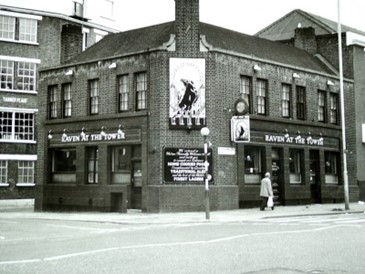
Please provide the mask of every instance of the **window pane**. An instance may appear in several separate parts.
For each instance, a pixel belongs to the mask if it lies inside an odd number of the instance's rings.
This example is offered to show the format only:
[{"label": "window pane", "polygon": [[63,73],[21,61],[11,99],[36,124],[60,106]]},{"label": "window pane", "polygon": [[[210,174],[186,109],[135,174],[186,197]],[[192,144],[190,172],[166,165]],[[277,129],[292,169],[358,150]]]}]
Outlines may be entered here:
[{"label": "window pane", "polygon": [[146,73],[140,73],[136,75],[136,93],[137,99],[136,97],[137,105],[137,110],[147,109],[145,108],[147,108],[147,80]]},{"label": "window pane", "polygon": [[14,73],[14,62],[12,61],[4,60],[0,60],[0,88],[3,89],[13,89]]},{"label": "window pane", "polygon": [[305,89],[306,88],[297,86],[297,118],[303,120],[305,119]]},{"label": "window pane", "polygon": [[74,149],[55,149],[53,155],[53,172],[57,173],[58,172],[75,172],[76,170],[76,150]]},{"label": "window pane", "polygon": [[96,147],[89,147],[91,148],[87,148],[88,170],[88,183],[98,183],[98,148]]},{"label": "window pane", "polygon": [[325,96],[325,91],[318,91],[318,121],[323,122],[325,122],[326,103]]},{"label": "window pane", "polygon": [[99,112],[99,93],[98,84],[98,80],[91,80],[89,83],[89,87],[90,105],[90,114],[98,114]]},{"label": "window pane", "polygon": [[265,115],[266,113],[266,94],[267,82],[264,80],[257,80],[256,94],[257,98],[257,110],[258,114],[262,114]]},{"label": "window pane", "polygon": [[290,92],[291,86],[286,84],[283,84],[282,87],[282,117],[290,117]]},{"label": "window pane", "polygon": [[128,80],[128,76],[126,75],[122,75],[124,76],[120,76],[118,80],[119,86],[119,111],[126,111],[128,110],[129,100],[129,93]]},{"label": "window pane", "polygon": [[240,93],[243,99],[245,99],[248,104],[249,108],[249,110],[251,109],[250,105],[251,97],[251,77],[241,76],[240,87]]},{"label": "window pane", "polygon": [[14,139],[13,130],[12,132],[13,118],[13,113],[11,112],[0,112],[0,139],[3,140],[10,140]]},{"label": "window pane", "polygon": [[33,140],[34,138],[34,115],[30,113],[15,113],[15,139],[20,140]]},{"label": "window pane", "polygon": [[18,164],[18,183],[24,183],[33,184],[34,182],[34,162],[32,161],[19,161]]},{"label": "window pane", "polygon": [[71,89],[71,84],[64,84],[63,87],[63,116],[66,117],[71,117],[72,115],[72,106]]},{"label": "window pane", "polygon": [[301,184],[302,182],[302,169],[301,165],[304,161],[303,151],[302,150],[294,149],[290,149],[289,152],[290,156],[289,161],[290,181],[290,184]]},{"label": "window pane", "polygon": [[59,117],[59,97],[58,90],[57,86],[53,86],[49,87],[49,95],[48,93],[49,99],[49,115],[50,119],[54,119]]},{"label": "window pane", "polygon": [[19,21],[19,40],[21,41],[36,42],[37,40],[37,20],[32,19],[20,18]]},{"label": "window pane", "polygon": [[36,65],[32,63],[22,62],[18,62],[17,64],[18,68],[17,83],[17,89],[20,90],[25,90],[34,91],[35,89],[36,66]]},{"label": "window pane", "polygon": [[330,96],[330,123],[335,124],[337,124],[338,116],[338,95],[333,93],[331,93]]},{"label": "window pane", "polygon": [[8,163],[7,160],[0,160],[0,183],[2,184],[6,184],[8,183],[7,178],[7,167]]},{"label": "window pane", "polygon": [[15,40],[15,17],[11,17],[2,15],[0,15],[0,38],[2,39],[6,39]]}]

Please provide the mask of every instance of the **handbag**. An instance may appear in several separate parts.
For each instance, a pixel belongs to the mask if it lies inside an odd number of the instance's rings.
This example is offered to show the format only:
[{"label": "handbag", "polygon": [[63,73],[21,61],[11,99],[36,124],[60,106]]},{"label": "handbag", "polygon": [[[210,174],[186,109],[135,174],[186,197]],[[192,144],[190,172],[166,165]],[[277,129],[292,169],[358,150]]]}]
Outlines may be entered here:
[{"label": "handbag", "polygon": [[274,205],[273,197],[271,196],[269,196],[267,202],[267,207],[273,207]]}]

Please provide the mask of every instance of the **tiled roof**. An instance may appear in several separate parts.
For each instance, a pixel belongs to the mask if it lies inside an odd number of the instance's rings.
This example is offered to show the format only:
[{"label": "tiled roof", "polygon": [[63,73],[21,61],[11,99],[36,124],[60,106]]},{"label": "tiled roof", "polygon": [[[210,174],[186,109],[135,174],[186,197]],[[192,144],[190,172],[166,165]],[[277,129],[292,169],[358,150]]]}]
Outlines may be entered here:
[{"label": "tiled roof", "polygon": [[[219,27],[204,23],[200,23],[200,33],[206,37],[207,43],[213,47],[213,49],[221,50],[236,54],[247,56],[264,61],[273,62],[310,70],[326,73],[331,73],[324,64],[316,58],[305,51],[276,42],[257,37],[244,34]],[[170,39],[170,35],[174,33],[174,22],[161,24],[152,26],[108,35],[104,38],[70,61],[69,64],[95,61],[146,51],[160,47]]]}]

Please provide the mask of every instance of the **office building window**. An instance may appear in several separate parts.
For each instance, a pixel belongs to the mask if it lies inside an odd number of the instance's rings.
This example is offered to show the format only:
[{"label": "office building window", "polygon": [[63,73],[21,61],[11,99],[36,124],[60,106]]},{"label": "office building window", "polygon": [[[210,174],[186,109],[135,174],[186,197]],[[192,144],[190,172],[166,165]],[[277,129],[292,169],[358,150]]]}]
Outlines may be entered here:
[{"label": "office building window", "polygon": [[54,119],[59,118],[59,108],[60,100],[58,92],[58,88],[55,84],[55,86],[51,86],[48,88],[49,112],[49,117],[50,119]]},{"label": "office building window", "polygon": [[120,112],[129,110],[129,90],[128,79],[128,75],[123,75],[118,78],[119,96],[119,110]]},{"label": "office building window", "polygon": [[95,115],[99,113],[99,95],[98,80],[90,80],[89,83],[89,91],[90,109],[90,113],[91,115]]},{"label": "office building window", "polygon": [[7,40],[24,42],[29,43],[37,43],[37,30],[38,20],[41,17],[34,16],[38,19],[26,18],[20,18],[3,15],[0,15],[0,39]]},{"label": "office building window", "polygon": [[34,141],[34,113],[6,112],[0,112],[0,140],[19,141]]},{"label": "office building window", "polygon": [[290,118],[292,116],[290,115],[291,109],[291,86],[287,84],[282,84],[282,99],[281,103],[282,109],[282,117],[286,118]]},{"label": "office building window", "polygon": [[17,62],[9,60],[4,60],[0,60],[0,88],[3,89],[15,90],[30,91],[35,91],[36,73],[36,64],[28,62]]},{"label": "office building window", "polygon": [[324,91],[319,90],[318,93],[318,121],[321,122],[325,122],[326,120],[326,92]]},{"label": "office building window", "polygon": [[18,161],[18,183],[23,184],[34,184],[34,161]]},{"label": "office building window", "polygon": [[87,152],[88,168],[88,179],[87,183],[91,184],[95,184],[98,183],[98,147],[88,147],[86,151]]},{"label": "office building window", "polygon": [[63,116],[64,118],[71,117],[72,115],[72,104],[71,89],[71,85],[69,82],[68,84],[64,84],[62,87],[63,91]]},{"label": "office building window", "polygon": [[136,74],[136,109],[139,110],[143,110],[147,108],[147,74],[145,73],[140,73]]},{"label": "office building window", "polygon": [[337,124],[338,122],[338,94],[332,93],[330,95],[330,123],[333,124]]},{"label": "office building window", "polygon": [[0,15],[0,39],[9,40],[15,40],[15,17],[11,17],[2,15]]},{"label": "office building window", "polygon": [[240,81],[240,93],[243,99],[245,99],[247,103],[249,108],[249,112],[252,113],[251,108],[251,102],[252,84],[252,79],[249,77],[245,76],[241,76]]},{"label": "office building window", "polygon": [[259,79],[258,78],[256,87],[257,105],[257,113],[262,115],[266,115],[266,98],[267,86],[267,82],[268,81]]},{"label": "office building window", "polygon": [[7,176],[8,166],[8,161],[6,160],[0,160],[0,184],[8,184]]},{"label": "office building window", "polygon": [[306,110],[306,106],[305,102],[306,98],[305,91],[305,87],[297,86],[296,90],[297,92],[297,119],[304,120],[305,120],[306,113],[305,108]]}]

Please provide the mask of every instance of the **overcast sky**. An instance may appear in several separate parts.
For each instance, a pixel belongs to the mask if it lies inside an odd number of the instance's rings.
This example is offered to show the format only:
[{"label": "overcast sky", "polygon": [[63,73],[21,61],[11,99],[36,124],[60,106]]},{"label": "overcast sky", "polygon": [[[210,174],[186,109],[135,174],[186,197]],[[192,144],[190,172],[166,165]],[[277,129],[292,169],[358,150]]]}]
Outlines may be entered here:
[{"label": "overcast sky", "polygon": [[[333,20],[337,22],[338,16],[338,0],[232,0],[200,0],[200,21],[248,34],[254,34],[296,8]],[[115,4],[115,23],[114,27],[122,31],[143,27],[174,20],[175,16],[175,0],[114,0]],[[356,28],[365,32],[365,0],[341,0],[340,5],[341,23]],[[29,8],[49,10],[63,13],[67,13],[70,0],[0,0],[0,4],[16,6],[18,5]]]}]

